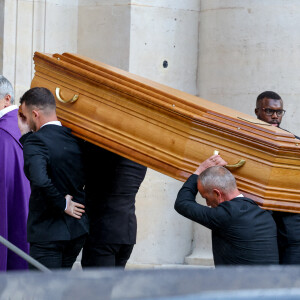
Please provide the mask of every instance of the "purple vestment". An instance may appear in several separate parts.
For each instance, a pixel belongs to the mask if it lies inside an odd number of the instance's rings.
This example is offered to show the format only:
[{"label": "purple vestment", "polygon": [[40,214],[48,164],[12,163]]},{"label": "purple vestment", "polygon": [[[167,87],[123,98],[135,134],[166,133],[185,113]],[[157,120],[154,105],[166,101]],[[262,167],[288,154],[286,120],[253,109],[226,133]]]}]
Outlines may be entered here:
[{"label": "purple vestment", "polygon": [[[0,235],[27,253],[29,248],[26,236],[26,225],[28,213],[28,207],[30,192],[29,182],[25,176],[23,169],[24,164],[23,159],[23,154],[22,145],[18,142],[21,135],[18,125],[18,120],[17,118],[18,110],[16,109],[7,113],[0,118]],[[16,255],[1,244],[0,245],[0,271],[27,269],[27,264],[23,259]]]}]

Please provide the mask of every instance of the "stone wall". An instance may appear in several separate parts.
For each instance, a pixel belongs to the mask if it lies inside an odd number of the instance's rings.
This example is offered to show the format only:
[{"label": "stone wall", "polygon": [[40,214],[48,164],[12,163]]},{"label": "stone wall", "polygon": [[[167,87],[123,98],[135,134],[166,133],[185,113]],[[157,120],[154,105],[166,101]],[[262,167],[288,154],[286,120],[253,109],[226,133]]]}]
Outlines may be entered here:
[{"label": "stone wall", "polygon": [[300,110],[299,94],[300,92],[299,77],[300,63],[299,59],[300,51],[300,36],[297,32],[300,27],[300,6],[298,0],[274,0],[271,5],[268,0],[228,0],[224,1],[216,0],[201,0],[200,26],[199,37],[199,68],[197,84],[200,96],[246,113],[254,115],[255,100],[259,93],[268,90],[275,91],[282,97],[287,112],[282,122],[282,127],[287,129],[299,136],[300,128],[300,119],[295,116]]},{"label": "stone wall", "polygon": [[34,67],[32,58],[35,51],[46,52],[46,53],[77,52],[77,35],[78,11],[77,0],[42,0],[38,1],[26,0],[5,0],[4,5],[3,39],[2,58],[1,64],[3,64],[2,73],[14,84],[16,99],[17,101],[26,90],[30,88],[30,84],[34,74]]},{"label": "stone wall", "polygon": [[78,13],[78,53],[79,53],[91,58],[122,69],[127,71],[129,70],[130,36],[131,8],[129,0],[79,0]]}]

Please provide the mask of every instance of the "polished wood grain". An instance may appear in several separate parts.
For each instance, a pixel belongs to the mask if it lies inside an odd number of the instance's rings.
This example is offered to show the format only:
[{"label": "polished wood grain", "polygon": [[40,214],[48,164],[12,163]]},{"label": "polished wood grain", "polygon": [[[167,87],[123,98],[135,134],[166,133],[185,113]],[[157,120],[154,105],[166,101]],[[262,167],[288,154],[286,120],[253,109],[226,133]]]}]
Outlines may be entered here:
[{"label": "polished wood grain", "polygon": [[[236,177],[239,189],[250,195],[264,208],[276,210],[300,212],[300,142],[292,134],[258,120],[250,116],[234,110],[129,73],[82,56],[67,53],[50,55],[50,54],[35,53],[34,59],[36,72],[31,85],[48,87],[57,97],[57,112],[62,124],[72,129],[77,136],[174,178],[184,181],[196,169],[200,162],[212,155],[214,150],[220,151],[220,155],[231,165],[243,159],[247,162],[241,168],[231,170]],[[71,102],[75,95],[79,96],[75,101]],[[62,103],[58,98],[66,102]]]}]

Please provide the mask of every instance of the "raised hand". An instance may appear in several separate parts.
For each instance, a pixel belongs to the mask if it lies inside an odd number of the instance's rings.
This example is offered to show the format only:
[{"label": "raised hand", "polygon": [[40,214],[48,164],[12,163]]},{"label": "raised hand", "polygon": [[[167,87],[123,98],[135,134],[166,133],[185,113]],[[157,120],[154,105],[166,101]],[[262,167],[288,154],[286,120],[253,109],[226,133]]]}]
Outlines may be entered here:
[{"label": "raised hand", "polygon": [[194,173],[194,174],[198,175],[208,168],[214,166],[223,166],[227,164],[227,162],[220,157],[222,156],[215,154],[201,163]]}]

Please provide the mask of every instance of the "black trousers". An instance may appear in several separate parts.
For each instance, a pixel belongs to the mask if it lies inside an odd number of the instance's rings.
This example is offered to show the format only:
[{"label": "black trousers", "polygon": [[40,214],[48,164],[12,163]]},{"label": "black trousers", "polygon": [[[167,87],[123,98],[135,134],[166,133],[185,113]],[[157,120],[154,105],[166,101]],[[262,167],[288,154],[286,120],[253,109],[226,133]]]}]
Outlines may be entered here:
[{"label": "black trousers", "polygon": [[132,252],[134,245],[130,244],[102,244],[94,245],[86,243],[84,246],[82,254],[82,259],[81,263],[83,268],[92,267],[117,267],[124,268]]},{"label": "black trousers", "polygon": [[279,212],[273,212],[273,217],[275,221],[277,226],[279,258],[281,264],[289,265],[294,264],[300,264],[300,214],[295,213]]},{"label": "black trousers", "polygon": [[[39,262],[45,266],[50,269],[58,269],[62,268],[71,269],[84,244],[87,235],[83,235],[75,239],[66,241],[57,241],[34,243],[30,243],[30,255]],[[36,269],[32,266],[29,266],[30,269]]]}]

